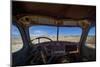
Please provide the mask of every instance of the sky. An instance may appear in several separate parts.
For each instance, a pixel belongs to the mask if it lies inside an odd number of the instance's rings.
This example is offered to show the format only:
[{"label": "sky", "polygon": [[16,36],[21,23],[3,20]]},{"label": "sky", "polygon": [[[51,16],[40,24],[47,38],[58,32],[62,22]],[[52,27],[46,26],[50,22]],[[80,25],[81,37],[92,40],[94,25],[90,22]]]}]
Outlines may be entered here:
[{"label": "sky", "polygon": [[11,30],[12,31],[11,34],[13,36],[19,36],[20,34],[18,28],[16,26],[12,25]]},{"label": "sky", "polygon": [[[51,26],[33,26],[35,27],[30,27],[29,30],[31,36],[41,36],[45,35],[54,36],[57,34],[57,27]],[[59,27],[59,35],[67,36],[70,35],[81,35],[82,33],[82,32],[81,28],[77,27]],[[21,34],[17,31],[19,31],[16,27],[12,25],[12,34],[11,32],[12,36],[18,36]],[[95,35],[95,27],[93,27],[94,28],[91,28],[90,32],[89,30],[89,35]]]}]

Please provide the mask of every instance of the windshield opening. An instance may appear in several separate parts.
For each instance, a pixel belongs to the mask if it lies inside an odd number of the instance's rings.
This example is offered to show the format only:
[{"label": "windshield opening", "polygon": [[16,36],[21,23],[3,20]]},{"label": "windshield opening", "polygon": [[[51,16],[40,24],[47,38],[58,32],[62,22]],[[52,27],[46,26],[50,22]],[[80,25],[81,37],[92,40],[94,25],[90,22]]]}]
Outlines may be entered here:
[{"label": "windshield opening", "polygon": [[[41,37],[45,37],[49,38],[54,41],[64,41],[75,42],[79,42],[80,40],[81,35],[82,33],[82,29],[79,27],[60,27],[58,28],[54,26],[42,26],[44,25],[40,26],[42,25],[38,25],[36,26],[32,26],[29,28],[30,38],[30,39],[34,41],[32,41],[33,44],[37,44],[38,43],[38,39],[35,38]],[[45,42],[51,41],[50,40],[43,38],[41,40],[40,38],[40,43]],[[58,34],[58,38],[57,36]]]}]

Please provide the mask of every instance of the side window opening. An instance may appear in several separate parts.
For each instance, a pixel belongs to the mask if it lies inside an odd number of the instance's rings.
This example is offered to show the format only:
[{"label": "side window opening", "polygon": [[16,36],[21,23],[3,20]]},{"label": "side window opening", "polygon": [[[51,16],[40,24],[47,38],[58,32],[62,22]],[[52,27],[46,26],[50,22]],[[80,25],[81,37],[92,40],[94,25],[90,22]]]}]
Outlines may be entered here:
[{"label": "side window opening", "polygon": [[11,43],[12,53],[16,52],[22,49],[23,45],[23,43],[21,35],[19,29],[18,30],[17,26],[13,25],[11,27]]},{"label": "side window opening", "polygon": [[96,44],[96,39],[95,41],[96,38],[95,27],[92,27],[89,31],[87,38],[86,43],[85,45],[90,48],[95,48]]}]

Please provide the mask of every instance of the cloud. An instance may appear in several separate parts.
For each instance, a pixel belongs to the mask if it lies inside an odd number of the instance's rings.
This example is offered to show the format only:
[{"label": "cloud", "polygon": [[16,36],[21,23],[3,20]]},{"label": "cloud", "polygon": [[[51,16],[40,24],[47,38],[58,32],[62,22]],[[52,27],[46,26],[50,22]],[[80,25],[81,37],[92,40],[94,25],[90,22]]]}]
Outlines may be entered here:
[{"label": "cloud", "polygon": [[39,30],[36,30],[32,31],[30,35],[33,36],[43,36],[47,35],[47,32]]}]

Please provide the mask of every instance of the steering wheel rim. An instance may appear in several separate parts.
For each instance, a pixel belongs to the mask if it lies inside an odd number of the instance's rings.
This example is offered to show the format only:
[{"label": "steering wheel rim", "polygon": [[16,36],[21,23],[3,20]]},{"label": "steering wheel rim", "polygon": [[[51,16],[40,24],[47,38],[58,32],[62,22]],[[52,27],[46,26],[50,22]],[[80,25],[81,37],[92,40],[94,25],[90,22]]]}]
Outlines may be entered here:
[{"label": "steering wheel rim", "polygon": [[38,39],[38,43],[40,43],[40,39],[42,38],[50,40],[52,43],[53,40],[47,37],[38,37],[36,38],[31,40],[31,44],[33,40],[34,42],[34,40]]}]

